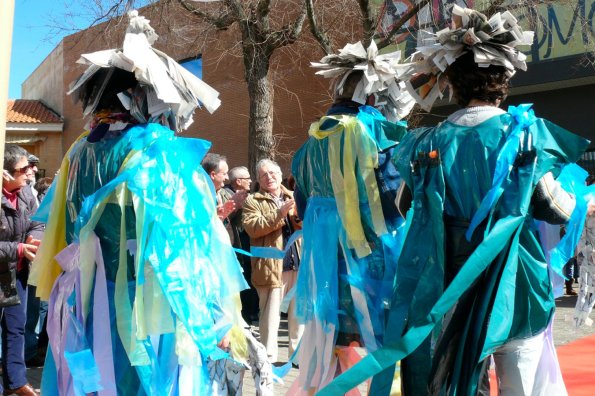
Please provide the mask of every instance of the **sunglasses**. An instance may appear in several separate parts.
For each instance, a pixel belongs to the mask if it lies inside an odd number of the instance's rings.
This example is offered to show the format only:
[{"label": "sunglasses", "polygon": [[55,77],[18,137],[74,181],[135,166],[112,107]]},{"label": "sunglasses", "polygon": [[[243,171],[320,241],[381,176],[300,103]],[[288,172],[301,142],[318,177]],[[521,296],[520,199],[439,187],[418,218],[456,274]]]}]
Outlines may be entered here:
[{"label": "sunglasses", "polygon": [[29,164],[21,168],[14,169],[13,173],[14,172],[25,173],[30,169],[33,168],[33,165]]}]

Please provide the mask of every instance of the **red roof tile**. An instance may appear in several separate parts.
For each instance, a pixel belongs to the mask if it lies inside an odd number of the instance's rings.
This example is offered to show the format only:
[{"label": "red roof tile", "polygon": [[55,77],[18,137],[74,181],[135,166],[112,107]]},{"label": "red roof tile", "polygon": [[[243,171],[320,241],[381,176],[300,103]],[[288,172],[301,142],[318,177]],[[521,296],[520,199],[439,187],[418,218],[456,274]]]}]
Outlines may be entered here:
[{"label": "red roof tile", "polygon": [[8,100],[7,122],[20,123],[62,123],[61,117],[59,116],[39,100],[33,100],[17,99],[17,100]]}]

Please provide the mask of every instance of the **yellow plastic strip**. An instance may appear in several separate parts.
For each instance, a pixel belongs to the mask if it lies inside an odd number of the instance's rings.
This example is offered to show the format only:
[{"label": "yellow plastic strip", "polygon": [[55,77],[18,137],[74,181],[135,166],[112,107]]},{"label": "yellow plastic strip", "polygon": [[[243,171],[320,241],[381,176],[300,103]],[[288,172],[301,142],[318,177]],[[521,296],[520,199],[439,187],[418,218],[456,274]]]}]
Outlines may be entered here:
[{"label": "yellow plastic strip", "polygon": [[350,136],[356,142],[355,146],[357,155],[357,160],[361,176],[363,178],[369,205],[371,212],[372,222],[375,233],[380,236],[388,233],[380,200],[380,194],[375,175],[375,170],[378,166],[378,149],[375,142],[366,131],[362,128],[362,124],[359,121],[350,132]]},{"label": "yellow plastic strip", "polygon": [[63,160],[56,181],[56,189],[51,208],[52,215],[47,223],[43,238],[35,259],[32,266],[28,282],[33,285],[37,286],[36,296],[45,301],[48,301],[54,282],[63,271],[54,257],[67,246],[66,239],[66,193],[68,178],[70,153],[80,140],[88,135],[90,131],[84,131],[70,147]]}]

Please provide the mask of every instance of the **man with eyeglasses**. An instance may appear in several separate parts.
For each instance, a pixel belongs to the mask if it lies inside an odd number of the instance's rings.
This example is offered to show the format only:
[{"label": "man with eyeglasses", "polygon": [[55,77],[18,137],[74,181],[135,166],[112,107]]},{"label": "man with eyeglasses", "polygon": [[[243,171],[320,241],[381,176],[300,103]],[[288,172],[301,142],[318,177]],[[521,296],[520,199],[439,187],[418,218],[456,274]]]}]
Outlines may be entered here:
[{"label": "man with eyeglasses", "polygon": [[27,381],[24,353],[27,294],[27,283],[30,263],[35,257],[43,231],[43,224],[29,220],[37,206],[36,200],[28,189],[24,188],[33,172],[26,150],[16,144],[6,144],[4,155],[2,209],[0,222],[0,284],[1,288],[0,299],[0,310],[2,334],[2,364],[4,393],[29,396],[38,394]]},{"label": "man with eyeglasses", "polygon": [[[242,206],[251,189],[252,181],[248,168],[244,166],[240,166],[230,169],[228,173],[230,183],[220,190],[224,202],[235,196],[236,202],[238,206],[237,210],[228,216],[230,232],[232,239],[233,246],[249,252],[250,248],[250,238],[243,228],[242,221]],[[248,324],[258,321],[258,295],[251,281],[251,262],[250,257],[243,254],[238,254],[238,259],[241,263],[245,278],[250,287],[240,293],[242,305],[242,315]]]},{"label": "man with eyeglasses", "polygon": [[[282,177],[281,169],[274,161],[263,159],[257,163],[256,170],[260,187],[259,191],[248,197],[244,203],[242,220],[244,228],[250,237],[251,246],[271,247],[283,250],[295,229],[301,227],[300,223],[295,214],[295,207],[292,192],[281,185]],[[252,273],[251,280],[257,291],[259,300],[259,322],[260,338],[266,349],[270,362],[276,362],[278,358],[278,333],[280,321],[280,311],[282,299],[287,292],[292,289],[297,280],[297,270],[301,247],[301,239],[287,249],[284,259],[252,257]],[[288,311],[289,357],[294,353],[303,332],[303,326],[299,325],[295,316],[294,301],[291,301]]]}]

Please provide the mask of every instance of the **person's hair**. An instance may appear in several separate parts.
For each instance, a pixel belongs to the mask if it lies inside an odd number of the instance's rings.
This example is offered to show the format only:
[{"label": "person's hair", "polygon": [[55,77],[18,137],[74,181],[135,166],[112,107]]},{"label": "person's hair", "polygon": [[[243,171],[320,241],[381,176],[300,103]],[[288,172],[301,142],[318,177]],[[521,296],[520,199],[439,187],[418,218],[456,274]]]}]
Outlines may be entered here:
[{"label": "person's hair", "polygon": [[28,152],[22,147],[15,144],[6,144],[4,152],[4,160],[3,169],[7,170],[9,173],[13,174],[15,170],[16,165],[23,157],[28,158]]},{"label": "person's hair", "polygon": [[42,200],[51,184],[52,184],[53,178],[47,177],[43,177],[36,181],[35,185],[34,186],[35,189],[38,193],[38,198],[40,202]]},{"label": "person's hair", "polygon": [[248,168],[244,166],[239,166],[233,168],[229,170],[228,175],[230,184],[234,185],[233,184],[237,179],[242,178],[242,174],[249,174]]},{"label": "person's hair", "polygon": [[256,174],[259,179],[260,177],[260,170],[265,166],[267,166],[275,168],[282,177],[282,172],[280,167],[276,162],[269,159],[261,159],[256,165]]},{"label": "person's hair", "polygon": [[[100,94],[100,98],[98,104],[95,109],[100,110],[106,109],[120,111],[126,111],[117,95],[119,93],[135,87],[138,83],[134,74],[119,68],[114,67],[110,68],[103,68],[99,70],[85,83],[85,87],[80,92],[79,98],[84,109]],[[107,77],[110,76],[104,88],[102,87]],[[103,92],[100,91],[103,88]]]},{"label": "person's hair", "polygon": [[[337,77],[334,83],[333,92],[333,98],[335,102],[346,101],[351,100],[358,84],[363,77],[363,71],[358,70],[350,72],[346,78],[344,74]],[[339,85],[344,77],[345,79],[342,86],[342,92],[339,88]]]},{"label": "person's hair", "polygon": [[40,161],[38,157],[32,154],[28,154],[28,162],[31,164],[39,164]]},{"label": "person's hair", "polygon": [[502,66],[497,66],[491,65],[487,67],[480,67],[475,63],[473,52],[467,52],[459,57],[457,60],[448,67],[445,73],[453,91],[453,96],[458,104],[463,107],[467,106],[472,99],[475,99],[495,104],[497,100],[504,101],[508,94],[510,77],[506,73],[506,68]]},{"label": "person's hair", "polygon": [[208,175],[213,171],[218,172],[221,161],[226,161],[226,157],[222,155],[214,153],[207,153],[203,159],[201,165]]}]

